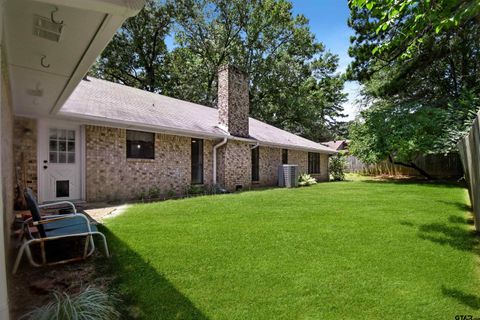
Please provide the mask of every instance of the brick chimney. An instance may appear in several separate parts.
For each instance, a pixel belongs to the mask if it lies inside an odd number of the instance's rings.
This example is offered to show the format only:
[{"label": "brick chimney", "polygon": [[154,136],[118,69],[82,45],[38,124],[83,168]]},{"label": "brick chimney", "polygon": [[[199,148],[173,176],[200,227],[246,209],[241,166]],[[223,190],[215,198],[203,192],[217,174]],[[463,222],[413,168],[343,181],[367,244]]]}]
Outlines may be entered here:
[{"label": "brick chimney", "polygon": [[218,102],[219,126],[226,130],[232,135],[242,137],[249,137],[249,91],[248,78],[246,74],[235,67],[227,64],[220,67],[218,71]]}]

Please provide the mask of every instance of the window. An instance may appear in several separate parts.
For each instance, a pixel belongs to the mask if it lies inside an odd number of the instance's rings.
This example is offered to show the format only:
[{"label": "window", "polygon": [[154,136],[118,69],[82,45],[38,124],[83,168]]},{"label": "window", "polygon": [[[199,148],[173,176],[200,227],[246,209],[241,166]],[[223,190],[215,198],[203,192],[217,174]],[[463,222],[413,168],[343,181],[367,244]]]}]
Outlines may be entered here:
[{"label": "window", "polygon": [[127,146],[127,158],[144,159],[154,159],[154,146],[155,134],[146,132],[127,130],[126,134]]},{"label": "window", "polygon": [[288,149],[282,149],[282,164],[288,164]]},{"label": "window", "polygon": [[203,139],[191,139],[191,184],[203,184]]},{"label": "window", "polygon": [[313,153],[309,152],[308,155],[308,173],[312,174],[316,174],[320,173],[320,154],[318,153]]},{"label": "window", "polygon": [[75,130],[56,129],[52,128],[49,133],[49,159],[50,163],[75,163]]},{"label": "window", "polygon": [[259,181],[259,151],[260,147],[257,147],[251,150],[252,172],[252,181]]}]

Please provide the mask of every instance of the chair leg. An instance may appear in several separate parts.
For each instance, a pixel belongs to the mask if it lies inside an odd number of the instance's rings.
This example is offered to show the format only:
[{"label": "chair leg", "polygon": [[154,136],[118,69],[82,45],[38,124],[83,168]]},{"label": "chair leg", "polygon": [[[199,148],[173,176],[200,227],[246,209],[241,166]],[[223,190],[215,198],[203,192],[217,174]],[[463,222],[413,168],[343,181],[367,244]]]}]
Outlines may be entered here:
[{"label": "chair leg", "polygon": [[16,274],[17,271],[22,257],[25,250],[25,248],[27,244],[27,242],[24,242],[21,246],[18,253],[17,252],[17,257],[16,257],[12,273],[13,275]]},{"label": "chair leg", "polygon": [[107,241],[105,235],[102,233],[99,232],[96,234],[100,235],[103,241],[104,247],[104,251],[107,258],[110,256],[109,253],[109,251]]}]

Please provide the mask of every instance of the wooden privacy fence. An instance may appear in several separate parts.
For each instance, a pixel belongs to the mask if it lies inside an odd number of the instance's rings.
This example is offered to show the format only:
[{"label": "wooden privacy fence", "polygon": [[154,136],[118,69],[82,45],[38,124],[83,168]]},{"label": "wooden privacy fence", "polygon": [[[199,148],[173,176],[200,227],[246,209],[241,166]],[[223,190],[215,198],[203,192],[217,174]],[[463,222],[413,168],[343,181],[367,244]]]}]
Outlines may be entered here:
[{"label": "wooden privacy fence", "polygon": [[465,174],[465,179],[467,183],[471,205],[473,210],[474,215],[475,229],[480,232],[480,187],[479,183],[480,179],[480,168],[479,164],[480,156],[480,130],[479,121],[480,113],[478,113],[476,118],[470,131],[466,136],[459,141],[458,147]]},{"label": "wooden privacy fence", "polygon": [[[446,155],[440,154],[435,154],[420,156],[415,160],[415,164],[433,177],[438,178],[457,178],[461,177],[463,173],[461,160],[457,153],[451,153]],[[398,175],[419,176],[420,174],[414,169],[399,165],[395,165],[387,161],[383,161],[376,164],[366,164],[362,162],[357,158],[353,156],[347,156],[347,169],[349,172],[373,175],[379,175],[383,174],[392,175]]]}]

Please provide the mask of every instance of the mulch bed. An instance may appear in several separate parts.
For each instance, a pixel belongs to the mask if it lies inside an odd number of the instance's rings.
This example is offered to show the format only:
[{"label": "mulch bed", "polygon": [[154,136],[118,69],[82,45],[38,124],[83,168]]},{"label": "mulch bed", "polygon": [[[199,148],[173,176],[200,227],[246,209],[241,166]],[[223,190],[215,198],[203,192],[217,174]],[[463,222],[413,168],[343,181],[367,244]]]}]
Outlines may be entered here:
[{"label": "mulch bed", "polygon": [[23,260],[19,270],[16,275],[10,276],[9,283],[9,293],[11,304],[12,319],[16,319],[34,308],[48,303],[51,299],[54,292],[66,292],[70,294],[74,294],[79,292],[88,286],[93,286],[107,289],[112,279],[96,272],[95,259],[102,259],[100,252],[95,254],[85,261],[61,265],[46,267],[31,267],[26,260]]}]

